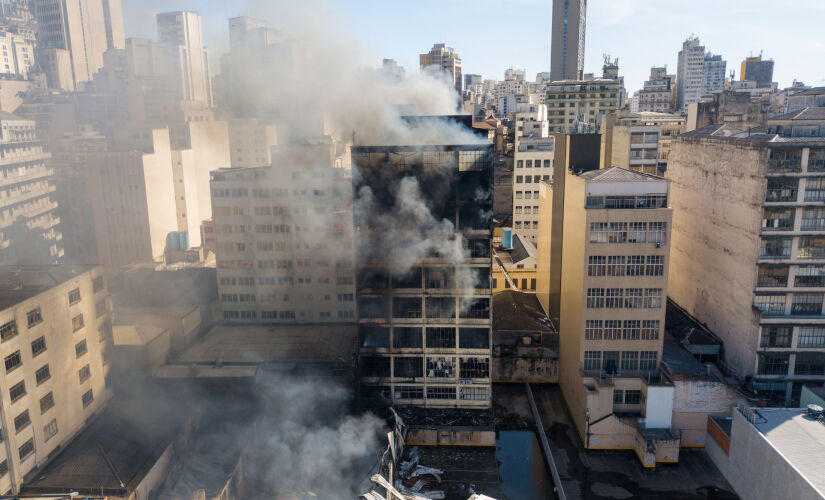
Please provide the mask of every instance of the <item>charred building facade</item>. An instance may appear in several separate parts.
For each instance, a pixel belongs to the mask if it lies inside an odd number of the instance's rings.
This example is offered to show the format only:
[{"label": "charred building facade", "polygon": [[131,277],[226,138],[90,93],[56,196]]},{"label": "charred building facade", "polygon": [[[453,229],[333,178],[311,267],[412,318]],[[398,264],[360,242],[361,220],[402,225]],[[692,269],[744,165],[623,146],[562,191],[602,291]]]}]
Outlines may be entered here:
[{"label": "charred building facade", "polygon": [[355,204],[356,295],[360,337],[359,358],[360,390],[362,398],[391,400],[393,404],[433,408],[489,408],[491,404],[491,271],[493,154],[491,144],[435,146],[354,146],[352,151]]}]

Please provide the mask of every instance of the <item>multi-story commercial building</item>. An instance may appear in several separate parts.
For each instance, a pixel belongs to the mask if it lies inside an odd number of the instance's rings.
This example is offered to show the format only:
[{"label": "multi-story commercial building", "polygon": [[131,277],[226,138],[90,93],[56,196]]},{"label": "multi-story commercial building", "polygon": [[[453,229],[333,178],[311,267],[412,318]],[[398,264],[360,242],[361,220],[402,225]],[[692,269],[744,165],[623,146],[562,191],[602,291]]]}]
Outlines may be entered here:
[{"label": "multi-story commercial building", "polygon": [[50,460],[53,452],[65,446],[93,415],[103,407],[108,399],[106,380],[112,343],[112,328],[109,316],[109,300],[101,267],[61,266],[0,266],[0,332],[5,368],[0,382],[3,392],[0,398],[4,444],[0,449],[0,492],[18,492],[27,474]]},{"label": "multi-story commercial building", "polygon": [[551,52],[550,81],[568,80],[581,80],[583,76],[585,45],[586,0],[553,0]]},{"label": "multi-story commercial building", "polygon": [[722,60],[721,55],[714,55],[709,52],[705,54],[703,65],[702,84],[702,95],[712,94],[714,92],[721,91],[725,88],[726,72],[726,61]]},{"label": "multi-story commercial building", "polygon": [[28,74],[35,66],[35,53],[36,45],[34,37],[21,34],[14,29],[7,29],[0,29],[0,47],[4,54],[4,61],[0,67],[0,73],[15,75],[25,78]]},{"label": "multi-story commercial building", "polygon": [[34,0],[35,16],[38,26],[37,43],[42,55],[39,62],[45,72],[50,87],[71,91],[78,89],[82,83],[91,81],[93,75],[103,67],[103,54],[109,49],[122,48],[124,44],[122,11],[119,0]]},{"label": "multi-story commercial building", "polygon": [[361,344],[359,356],[361,394],[366,398],[381,395],[396,404],[426,407],[487,409],[491,407],[491,282],[492,144],[477,145],[417,146],[355,146],[352,150],[354,167],[361,173],[354,180],[354,191],[359,194],[356,204],[356,291]]},{"label": "multi-story commercial building", "polygon": [[539,217],[539,183],[544,182],[552,182],[554,171],[553,165],[555,138],[551,136],[543,136],[525,136],[521,137],[514,152],[513,213],[513,228],[515,233],[525,237],[535,244],[538,233]]},{"label": "multi-story commercial building", "polygon": [[724,89],[726,62],[718,55],[714,55],[709,52],[705,52],[705,47],[701,45],[699,39],[695,37],[689,37],[684,43],[678,55],[677,78],[677,109],[685,113],[690,104],[699,102],[702,96]]},{"label": "multi-story commercial building", "polygon": [[481,75],[473,74],[464,74],[464,90],[470,89],[473,85],[483,85],[483,79]]},{"label": "multi-story commercial building", "polygon": [[271,148],[278,144],[278,128],[273,124],[263,123],[256,119],[236,119],[228,121],[229,152],[232,167],[249,167],[266,166],[272,164]]},{"label": "multi-story commercial building", "polygon": [[546,104],[548,109],[549,128],[551,133],[594,132],[600,131],[603,119],[608,114],[621,108],[624,89],[621,79],[605,78],[592,79],[594,80],[564,81],[553,82],[547,86]]},{"label": "multi-story commercial building", "polygon": [[[567,170],[557,174],[550,197],[545,186],[542,204],[553,202],[552,220],[542,220],[539,253],[547,252],[546,242],[551,241],[550,255],[558,255],[557,265],[550,268],[550,297],[558,297],[558,305],[550,307],[558,311],[560,340],[560,385],[574,424],[587,449],[627,447],[635,449],[644,466],[651,467],[658,461],[678,461],[679,438],[670,434],[673,406],[673,388],[660,372],[665,321],[665,298],[668,280],[669,237],[672,213],[668,203],[668,180],[616,167],[577,174]],[[546,259],[538,258],[537,274],[547,274]],[[541,213],[549,215],[545,206]]]},{"label": "multi-story commercial building", "polygon": [[617,166],[654,175],[661,175],[666,168],[672,138],[684,131],[686,119],[682,114],[652,113],[650,112],[636,113],[616,112],[608,117],[602,138],[604,147],[603,166]]},{"label": "multi-story commercial building", "polygon": [[160,44],[175,48],[177,53],[171,52],[170,57],[174,57],[174,69],[178,71],[183,100],[196,102],[208,107],[212,105],[212,82],[208,54],[204,46],[202,30],[202,20],[200,15],[194,12],[178,11],[157,14],[157,21]]},{"label": "multi-story commercial building", "polygon": [[0,112],[0,154],[4,160],[2,181],[0,181],[0,209],[2,213],[0,220],[0,262],[7,264],[25,263],[30,264],[46,264],[57,263],[63,255],[63,249],[57,245],[62,237],[57,227],[60,220],[55,214],[57,204],[53,197],[55,187],[50,179],[53,172],[46,164],[51,155],[43,150],[43,143],[37,136],[35,121],[25,119],[9,113]]},{"label": "multi-story commercial building", "polygon": [[797,400],[803,383],[821,384],[825,379],[825,313],[823,307],[825,266],[825,210],[821,207],[825,196],[825,137],[785,137],[773,134],[753,134],[724,125],[716,125],[683,134],[673,141],[667,176],[671,180],[674,214],[669,296],[723,338],[726,367],[742,381],[752,381],[753,388],[783,404]]},{"label": "multi-story commercial building", "polygon": [[462,62],[454,48],[446,46],[445,42],[444,43],[434,44],[430,52],[424,54],[420,54],[420,66],[423,69],[433,66],[440,68],[447,74],[450,81],[454,83],[455,90],[460,94],[462,90]]},{"label": "multi-story commercial building", "polygon": [[770,88],[773,82],[774,60],[763,60],[761,54],[760,56],[748,57],[741,62],[740,81],[751,81],[756,82],[756,88]]},{"label": "multi-story commercial building", "polygon": [[672,75],[668,75],[666,66],[664,67],[652,67],[649,80],[644,82],[643,89],[639,91],[638,112],[649,112],[666,113],[672,110],[672,101],[675,79]]},{"label": "multi-story commercial building", "polygon": [[224,321],[271,323],[292,323],[355,322],[355,292],[353,267],[352,218],[352,183],[349,169],[336,168],[335,144],[330,139],[298,145],[280,146],[273,149],[275,155],[271,167],[221,169],[212,173],[211,185],[219,293]]}]

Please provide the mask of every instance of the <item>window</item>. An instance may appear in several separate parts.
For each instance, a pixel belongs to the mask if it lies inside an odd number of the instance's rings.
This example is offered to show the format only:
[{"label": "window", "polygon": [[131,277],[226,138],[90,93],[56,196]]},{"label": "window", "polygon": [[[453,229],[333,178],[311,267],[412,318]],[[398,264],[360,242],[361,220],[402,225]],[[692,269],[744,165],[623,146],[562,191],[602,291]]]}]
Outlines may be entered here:
[{"label": "window", "polygon": [[84,322],[82,313],[72,318],[72,324],[73,332],[77,332],[79,330],[84,327]]},{"label": "window", "polygon": [[627,240],[627,223],[623,222],[613,222],[609,224],[608,243],[625,243]]},{"label": "window", "polygon": [[50,392],[43,397],[39,400],[41,414],[45,413],[50,409],[55,406],[55,402],[54,397],[52,392]]},{"label": "window", "polygon": [[459,318],[488,319],[490,316],[490,298],[460,298],[460,311]]},{"label": "window", "polygon": [[56,418],[50,421],[44,428],[44,434],[46,442],[53,437],[58,433],[58,426]]},{"label": "window", "polygon": [[640,358],[639,369],[642,371],[653,371],[657,369],[657,351],[642,351],[640,354]]},{"label": "window", "polygon": [[627,256],[627,276],[643,276],[645,269],[645,256]]},{"label": "window", "polygon": [[490,333],[487,328],[459,328],[459,347],[464,349],[468,348],[473,349],[485,349],[489,348],[489,341]]},{"label": "window", "polygon": [[591,223],[590,228],[590,243],[607,243],[608,239],[608,223]]},{"label": "window", "polygon": [[5,476],[8,472],[8,462],[7,460],[3,460],[0,464],[0,477]]},{"label": "window", "polygon": [[626,371],[637,371],[638,367],[639,351],[623,351],[621,355],[621,370]]},{"label": "window", "polygon": [[107,304],[105,299],[96,302],[95,305],[95,309],[96,317],[98,318],[106,314],[107,310]]},{"label": "window", "polygon": [[82,395],[82,401],[83,407],[84,409],[88,407],[94,400],[93,392],[91,388]]},{"label": "window", "polygon": [[620,389],[614,389],[613,399],[613,403],[616,404],[623,404],[624,400],[624,391]]},{"label": "window", "polygon": [[607,373],[616,373],[619,367],[619,358],[620,354],[619,351],[603,351],[602,369]]},{"label": "window", "polygon": [[4,358],[5,360],[5,364],[6,372],[8,373],[22,364],[21,356],[19,350]]},{"label": "window", "polygon": [[35,373],[37,385],[39,385],[44,382],[50,378],[50,369],[48,363],[37,370]]},{"label": "window", "polygon": [[426,329],[427,347],[430,348],[455,348],[456,334],[456,329],[451,327],[431,327]]},{"label": "window", "polygon": [[104,285],[103,278],[102,276],[99,276],[93,279],[93,291],[96,292],[100,291],[104,289]]},{"label": "window", "polygon": [[79,288],[75,288],[68,293],[69,302],[70,306],[76,304],[81,301],[81,296]]},{"label": "window", "polygon": [[423,357],[396,357],[393,362],[394,364],[394,376],[402,378],[414,378],[423,376]]},{"label": "window", "polygon": [[393,330],[393,347],[398,348],[422,348],[422,328],[418,327],[395,327]]},{"label": "window", "polygon": [[794,286],[799,287],[825,287],[825,266],[798,266],[795,275]]},{"label": "window", "polygon": [[589,288],[587,292],[587,308],[603,308],[605,299],[605,289],[601,288]]},{"label": "window", "polygon": [[622,306],[623,289],[619,288],[606,288],[605,305],[606,308],[621,308]]},{"label": "window", "polygon": [[822,312],[823,293],[794,293],[792,296],[792,302],[791,315],[820,315]]},{"label": "window", "polygon": [[489,398],[489,389],[486,387],[475,387],[461,386],[459,393],[459,397],[461,400],[480,401],[487,401]]},{"label": "window", "polygon": [[624,320],[623,337],[624,340],[637,340],[640,338],[641,324],[641,320]]},{"label": "window", "polygon": [[811,208],[805,208],[803,211],[801,225],[800,229],[803,231],[821,231],[825,230],[825,208],[821,207],[815,207]]},{"label": "window", "polygon": [[86,341],[85,339],[75,344],[76,356],[78,358],[85,354],[87,351],[87,346]]},{"label": "window", "polygon": [[662,289],[658,288],[646,288],[644,291],[644,307],[647,308],[658,309],[662,307]]},{"label": "window", "polygon": [[588,264],[588,276],[604,276],[606,272],[606,257],[602,256],[590,256]]},{"label": "window", "polygon": [[785,353],[759,353],[758,366],[758,374],[763,375],[786,375],[788,371],[789,361],[789,354]]},{"label": "window", "polygon": [[[782,191],[777,193],[777,188],[772,189],[772,185],[770,179],[768,185],[768,201],[796,201],[796,190],[797,188],[796,179],[787,179],[783,180],[775,180],[774,185],[781,183]],[[825,201],[825,178],[808,178],[806,183],[805,196],[805,201]],[[771,199],[771,196],[776,196],[778,199]]]},{"label": "window", "polygon": [[664,256],[647,256],[646,276],[663,276],[664,266]]},{"label": "window", "polygon": [[817,352],[806,352],[802,353],[797,353],[795,363],[795,375],[814,375],[818,376],[825,375],[825,353]]},{"label": "window", "polygon": [[629,405],[636,405],[641,404],[642,394],[641,390],[625,390],[625,399],[624,404]]},{"label": "window", "polygon": [[660,244],[664,244],[666,241],[666,222],[650,222],[648,225],[648,242],[653,243]]},{"label": "window", "polygon": [[15,431],[19,432],[30,424],[31,421],[28,410],[25,410],[21,413],[15,417],[14,421]]},{"label": "window", "polygon": [[490,377],[490,362],[489,358],[475,357],[463,358],[460,358],[459,375],[460,379],[485,379]]},{"label": "window", "polygon": [[90,373],[90,366],[91,365],[87,364],[79,370],[78,374],[79,376],[79,382],[82,383],[90,378],[91,374]]},{"label": "window", "polygon": [[455,319],[455,313],[456,303],[455,298],[451,297],[428,297],[426,300],[427,314],[427,318]]},{"label": "window", "polygon": [[656,340],[659,336],[660,324],[660,320],[642,320],[641,337],[642,340]]},{"label": "window", "polygon": [[646,235],[647,223],[643,222],[630,222],[629,225],[628,239],[628,243],[644,243],[646,240]]},{"label": "window", "polygon": [[16,321],[13,320],[0,326],[0,340],[4,341],[8,340],[16,336],[18,332],[16,325]]},{"label": "window", "polygon": [[789,266],[760,265],[758,267],[757,286],[762,287],[787,287]]},{"label": "window", "polygon": [[9,391],[10,393],[10,399],[12,403],[18,400],[26,394],[25,384],[24,380],[11,387]]},{"label": "window", "polygon": [[775,259],[790,258],[791,252],[791,246],[792,240],[789,238],[763,238],[760,243],[760,258]]},{"label": "window", "polygon": [[800,259],[820,259],[825,258],[825,238],[821,237],[799,237],[799,245],[797,257]]},{"label": "window", "polygon": [[[629,288],[625,290],[625,300],[624,304],[625,308],[641,308],[643,301],[643,290],[640,288]],[[645,299],[645,305],[647,302]]]},{"label": "window", "polygon": [[795,210],[793,208],[779,207],[774,208],[767,208],[763,209],[763,213],[762,226],[765,231],[788,231],[793,230]]},{"label": "window", "polygon": [[622,337],[622,320],[605,320],[604,340],[620,340]]},{"label": "window", "polygon": [[[825,347],[825,327],[817,326],[802,326],[799,330],[797,345],[797,347],[804,348],[820,348]],[[790,327],[785,327],[788,331],[787,338],[788,336],[787,346],[790,346]],[[763,337],[765,334],[763,331]]]},{"label": "window", "polygon": [[33,341],[31,342],[32,358],[47,350],[45,339],[46,338],[41,336]]},{"label": "window", "polygon": [[42,317],[41,310],[39,307],[32,310],[27,313],[27,324],[29,328],[30,328],[42,322]]},{"label": "window", "polygon": [[625,272],[625,256],[609,256],[607,259],[608,264],[607,267],[607,276],[624,276]]},{"label": "window", "polygon": [[438,387],[429,386],[427,389],[427,399],[455,399],[456,395],[456,387]]},{"label": "window", "polygon": [[34,441],[32,437],[24,443],[24,444],[20,446],[18,450],[19,454],[19,459],[22,461],[30,456],[34,451]]},{"label": "window", "polygon": [[584,370],[599,370],[601,366],[601,351],[584,351]]},{"label": "window", "polygon": [[601,340],[602,338],[603,325],[602,320],[586,320],[585,327],[585,340]]},{"label": "window", "polygon": [[754,307],[766,315],[780,315],[784,314],[785,306],[785,294],[779,295],[754,295]]}]

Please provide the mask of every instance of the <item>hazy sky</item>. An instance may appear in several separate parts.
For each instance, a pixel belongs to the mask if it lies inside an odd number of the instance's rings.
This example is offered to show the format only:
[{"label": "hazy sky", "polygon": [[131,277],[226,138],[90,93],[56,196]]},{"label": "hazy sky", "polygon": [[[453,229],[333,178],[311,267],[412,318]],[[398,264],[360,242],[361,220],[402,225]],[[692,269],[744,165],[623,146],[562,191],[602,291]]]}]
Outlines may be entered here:
[{"label": "hazy sky", "polygon": [[[825,86],[825,33],[821,27],[825,15],[825,0],[797,0],[782,2],[771,0],[590,0],[588,4],[585,72],[601,73],[603,53],[619,58],[620,71],[631,93],[641,87],[652,65],[665,65],[675,74],[677,54],[684,39],[693,32],[708,49],[728,60],[727,71],[735,70],[738,78],[740,62],[745,56],[763,51],[764,56],[775,61],[774,80],[785,88],[796,78],[809,85]],[[377,67],[383,57],[395,59],[409,70],[417,70],[418,54],[429,50],[433,43],[444,42],[456,49],[463,61],[463,72],[480,74],[487,78],[502,79],[504,70],[510,67],[526,70],[530,81],[538,71],[549,71],[551,10],[553,0],[327,0],[329,15],[338,30],[348,33],[362,46]],[[156,37],[154,13],[171,10],[194,10],[203,15],[207,45],[215,56],[228,47],[227,18],[238,14],[268,18],[266,5],[291,3],[295,0],[123,0],[127,36]],[[270,19],[271,28],[283,27],[290,19]]]}]

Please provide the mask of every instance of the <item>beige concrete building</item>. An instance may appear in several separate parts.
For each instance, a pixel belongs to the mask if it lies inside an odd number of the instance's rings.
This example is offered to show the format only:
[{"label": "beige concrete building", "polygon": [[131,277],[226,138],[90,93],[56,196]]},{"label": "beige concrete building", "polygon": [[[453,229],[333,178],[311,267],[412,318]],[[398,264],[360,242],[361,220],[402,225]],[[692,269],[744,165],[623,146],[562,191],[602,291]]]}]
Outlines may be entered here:
[{"label": "beige concrete building", "polygon": [[[551,254],[560,253],[561,267],[551,267],[551,296],[559,296],[560,385],[578,433],[587,449],[634,449],[645,467],[654,467],[657,462],[674,462],[678,460],[679,438],[671,432],[673,408],[673,385],[660,371],[664,326],[670,240],[669,236],[672,212],[668,205],[668,180],[616,167],[576,174],[567,171],[557,177],[553,186],[552,240]],[[546,265],[546,259],[539,258],[539,265]]]},{"label": "beige concrete building", "polygon": [[672,138],[684,131],[686,118],[681,115],[649,112],[631,113],[618,111],[607,117],[602,146],[604,151],[602,157],[604,166],[616,166],[654,175],[662,175],[667,166],[667,160],[670,150]]},{"label": "beige concrete building", "polygon": [[534,137],[522,136],[519,141],[519,145],[514,152],[513,193],[513,228],[515,233],[527,237],[535,244],[538,230],[538,188],[540,182],[552,182],[554,170],[553,164],[555,143],[555,137]]},{"label": "beige concrete building", "polygon": [[674,106],[676,77],[673,75],[668,75],[666,66],[662,67],[652,67],[649,79],[643,83],[643,89],[638,92],[638,112],[670,113]]},{"label": "beige concrete building", "polygon": [[615,78],[598,78],[590,80],[576,80],[556,81],[546,86],[547,93],[546,102],[548,113],[550,133],[599,132],[606,115],[621,108],[624,89],[621,79]]},{"label": "beige concrete building", "polygon": [[63,250],[59,245],[62,236],[57,227],[60,221],[55,212],[58,204],[54,199],[55,186],[51,180],[52,171],[47,164],[50,154],[43,151],[43,143],[37,136],[35,121],[0,111],[0,153],[3,175],[0,181],[0,262],[7,264],[16,263],[43,264],[57,263],[63,255]]},{"label": "beige concrete building", "polygon": [[420,54],[420,65],[422,69],[434,66],[444,71],[448,76],[451,82],[454,82],[454,87],[460,95],[462,91],[462,62],[455,50],[443,43],[438,44],[434,44],[432,48],[428,53]]},{"label": "beige concrete building", "polygon": [[280,146],[273,149],[275,156],[271,166],[239,169],[223,169],[213,172],[211,183],[219,293],[224,321],[271,323],[322,322],[355,322],[355,290],[353,273],[352,208],[350,170],[334,168],[336,161],[335,145],[329,138],[311,144]]},{"label": "beige concrete building", "polygon": [[276,125],[263,123],[256,119],[236,119],[228,121],[229,147],[231,166],[240,168],[264,166],[272,164],[271,147],[278,145],[278,129]]},{"label": "beige concrete building", "polygon": [[728,372],[743,381],[752,381],[752,386],[759,394],[781,404],[797,400],[803,384],[825,382],[825,317],[823,307],[825,227],[821,205],[825,195],[825,138],[784,137],[772,134],[753,134],[721,124],[686,133],[674,140],[667,176],[671,180],[674,212],[670,297],[723,338]]},{"label": "beige concrete building", "polygon": [[34,37],[23,35],[7,28],[0,30],[0,47],[3,53],[3,60],[0,64],[0,73],[20,76],[26,78],[28,74],[35,66],[35,53],[36,45]]},{"label": "beige concrete building", "polygon": [[109,317],[109,300],[101,267],[71,266],[1,266],[0,309],[0,331],[5,368],[0,379],[3,392],[0,398],[4,444],[0,449],[0,492],[17,492],[28,474],[48,461],[54,451],[64,447],[106,403],[109,397],[106,384],[112,338],[112,329]]}]

